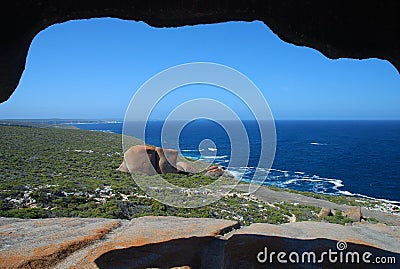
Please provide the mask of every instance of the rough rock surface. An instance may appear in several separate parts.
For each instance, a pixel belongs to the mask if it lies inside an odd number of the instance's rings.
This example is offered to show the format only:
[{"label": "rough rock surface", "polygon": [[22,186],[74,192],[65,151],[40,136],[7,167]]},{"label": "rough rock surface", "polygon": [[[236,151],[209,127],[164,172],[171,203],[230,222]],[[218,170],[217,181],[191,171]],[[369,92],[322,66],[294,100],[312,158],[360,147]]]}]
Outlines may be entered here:
[{"label": "rough rock surface", "polygon": [[[299,222],[280,225],[262,224],[253,224],[228,235],[224,253],[224,268],[294,268],[294,264],[289,262],[285,264],[278,263],[276,259],[277,253],[283,251],[289,255],[292,251],[300,254],[312,251],[316,253],[317,260],[321,257],[321,253],[329,250],[346,253],[357,251],[360,255],[360,263],[338,263],[334,264],[330,263],[327,257],[319,264],[309,265],[311,264],[295,264],[295,268],[362,268],[377,268],[375,264],[368,264],[363,262],[361,256],[365,252],[369,251],[373,255],[369,258],[372,262],[375,257],[395,257],[398,265],[400,257],[400,227],[396,226],[388,226],[380,224],[358,224],[351,226],[344,226],[336,224],[313,222]],[[257,263],[256,258],[260,251],[265,252],[265,247],[267,247],[267,253],[275,252],[275,256],[272,260],[272,264],[268,260],[264,263]],[[396,268],[396,264],[388,264],[386,265],[380,265],[379,268]],[[265,255],[261,254],[260,258],[263,259]]]},{"label": "rough rock surface", "polygon": [[101,268],[143,268],[152,267],[159,268],[185,266],[195,267],[202,263],[202,256],[205,250],[213,245],[216,236],[224,233],[238,226],[237,222],[226,220],[169,217],[144,217],[132,220],[130,224],[112,240],[101,245],[95,250],[89,253],[77,266],[77,268],[88,267],[95,264]]},{"label": "rough rock surface", "polygon": [[343,212],[343,216],[350,218],[354,221],[356,222],[360,222],[362,218],[361,207],[359,206],[353,206]]},{"label": "rough rock surface", "polygon": [[318,214],[319,219],[320,218],[323,218],[327,216],[331,216],[333,215],[331,209],[326,207],[323,207]]},{"label": "rough rock surface", "polygon": [[177,167],[178,171],[180,171],[188,174],[192,173],[196,173],[198,172],[196,168],[195,168],[186,161],[181,161],[177,162]]},{"label": "rough rock surface", "polygon": [[178,152],[177,150],[156,147],[144,145],[136,145],[131,147],[125,152],[124,156],[124,160],[121,164],[117,170],[124,172],[141,172],[149,175],[160,174],[174,173],[178,173],[176,161],[177,160]]},{"label": "rough rock surface", "polygon": [[35,1],[17,0],[9,2],[1,9],[0,24],[0,31],[2,36],[0,44],[0,102],[7,100],[16,88],[18,84],[25,66],[26,58],[30,44],[36,34],[50,25],[76,19],[111,17],[145,22],[152,26],[159,27],[175,27],[179,26],[232,21],[262,21],[284,41],[297,45],[306,46],[317,49],[329,58],[377,58],[389,60],[400,71],[400,22],[398,18],[398,12],[400,8],[400,0],[372,1],[301,1],[285,0],[277,1],[255,0],[250,1],[234,0],[216,0],[212,1],[202,0],[151,1],[135,0],[122,0],[118,1],[104,0],[87,0],[75,1],[47,0]]},{"label": "rough rock surface", "polygon": [[123,161],[117,170],[122,172],[137,171],[145,173],[149,175],[152,175],[157,173],[154,167],[156,164],[151,161],[156,161],[152,157],[155,153],[155,147],[151,146],[137,145],[128,149],[124,154],[124,159]]},{"label": "rough rock surface", "polygon": [[158,147],[157,146],[156,150],[158,158],[158,167],[157,172],[162,173],[160,174],[174,173],[178,173],[176,162],[177,162],[178,151],[173,149],[160,148]]},{"label": "rough rock surface", "polygon": [[103,219],[90,219],[68,218],[27,220],[10,218],[0,218],[0,268],[48,268],[54,265],[59,261],[74,252],[100,239],[111,230],[120,226],[121,221],[117,220]]},{"label": "rough rock surface", "polygon": [[[267,264],[257,262],[257,255],[267,247],[269,251],[282,251],[291,252],[314,251],[318,254],[325,251],[358,251],[362,254],[367,251],[372,253],[371,259],[377,257],[396,257],[397,264],[382,265],[378,268],[396,268],[400,260],[400,227],[377,224],[360,223],[349,226],[316,222],[302,222],[279,225],[265,224],[254,224],[244,227],[238,227],[237,222],[224,220],[169,217],[143,217],[127,221],[96,219],[54,219],[38,220],[0,219],[0,268],[52,268],[56,261],[60,261],[55,268],[293,268],[293,264]],[[345,268],[374,268],[375,264],[346,264]],[[323,268],[341,268],[342,264],[332,264],[325,262]],[[347,242],[344,250],[338,250],[337,241]],[[297,264],[295,268],[310,268],[310,264]],[[314,268],[321,268],[320,263]]]},{"label": "rough rock surface", "polygon": [[230,172],[226,170],[221,166],[212,165],[206,169],[208,171],[203,175],[211,177],[219,177],[234,178],[234,177]]}]

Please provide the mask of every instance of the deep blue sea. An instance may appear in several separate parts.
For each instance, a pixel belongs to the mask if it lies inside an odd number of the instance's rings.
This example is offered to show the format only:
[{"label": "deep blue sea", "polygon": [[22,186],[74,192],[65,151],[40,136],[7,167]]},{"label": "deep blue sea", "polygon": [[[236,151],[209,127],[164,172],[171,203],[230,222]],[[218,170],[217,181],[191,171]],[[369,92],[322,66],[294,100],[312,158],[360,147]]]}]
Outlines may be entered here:
[{"label": "deep blue sea", "polygon": [[[277,144],[275,158],[269,174],[265,168],[264,176],[268,175],[265,184],[284,188],[336,195],[340,194],[345,195],[383,199],[395,202],[400,200],[400,121],[276,121]],[[181,153],[185,156],[193,158],[207,160],[206,150],[216,155],[214,162],[225,166],[229,165],[231,147],[229,137],[223,128],[214,122],[202,120],[189,123],[182,131],[179,137],[179,145]],[[244,179],[251,178],[257,168],[259,158],[261,141],[257,123],[253,121],[244,121],[250,143],[250,157],[246,166],[229,168],[234,173],[240,171],[245,172]],[[168,138],[161,139],[160,133],[164,122],[148,122],[146,133],[146,143],[164,147],[168,147]],[[118,133],[122,133],[123,122],[97,123],[90,123],[73,124],[82,129]],[[199,148],[199,143],[205,139],[210,139],[215,143],[213,147]]]}]

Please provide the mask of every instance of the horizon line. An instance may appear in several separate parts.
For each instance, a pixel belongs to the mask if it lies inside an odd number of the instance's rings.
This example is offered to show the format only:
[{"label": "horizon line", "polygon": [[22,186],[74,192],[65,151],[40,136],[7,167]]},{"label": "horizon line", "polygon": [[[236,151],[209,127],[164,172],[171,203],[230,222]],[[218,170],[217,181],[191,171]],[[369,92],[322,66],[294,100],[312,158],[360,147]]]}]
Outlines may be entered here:
[{"label": "horizon line", "polygon": [[[0,121],[98,121],[119,122],[124,122],[124,119],[116,118],[9,118],[5,119],[0,119]],[[371,119],[366,118],[358,119],[359,118],[341,119],[337,119],[333,118],[327,119],[304,119],[298,118],[300,119],[272,119],[275,121],[400,121],[400,119],[393,119],[381,118],[383,119],[369,118]],[[147,120],[132,120],[133,122],[150,121],[165,121],[165,119],[151,119]],[[236,119],[214,119],[220,121],[236,121]],[[172,121],[192,121],[192,119],[177,119],[175,120],[169,120]],[[257,119],[248,119],[239,119],[242,121],[257,121]],[[261,119],[260,121],[270,121],[267,119]],[[193,119],[196,120],[202,120],[200,119]],[[208,119],[203,119],[206,120]]]}]

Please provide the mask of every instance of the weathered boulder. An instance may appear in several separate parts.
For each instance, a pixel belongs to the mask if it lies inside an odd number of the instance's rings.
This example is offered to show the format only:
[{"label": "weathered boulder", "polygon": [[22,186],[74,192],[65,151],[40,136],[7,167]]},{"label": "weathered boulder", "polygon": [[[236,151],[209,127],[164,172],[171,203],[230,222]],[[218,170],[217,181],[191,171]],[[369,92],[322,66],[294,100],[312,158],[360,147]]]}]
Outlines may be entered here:
[{"label": "weathered boulder", "polygon": [[359,206],[353,206],[348,209],[344,211],[343,211],[342,215],[346,217],[350,218],[354,221],[356,222],[360,222],[362,218],[361,207]]},{"label": "weathered boulder", "polygon": [[118,169],[119,171],[124,172],[142,172],[147,174],[152,175],[156,174],[156,170],[154,169],[153,160],[155,153],[155,147],[151,146],[139,145],[135,145],[137,146],[133,146],[126,151],[124,155],[124,160]]},{"label": "weathered boulder", "polygon": [[333,216],[333,214],[330,208],[324,207],[323,207],[317,215],[319,218],[323,218],[327,216]]},{"label": "weathered boulder", "polygon": [[177,168],[179,172],[183,172],[188,174],[191,173],[196,173],[198,172],[197,169],[192,166],[187,162],[183,161],[179,161],[178,163],[177,161]]},{"label": "weathered boulder", "polygon": [[178,150],[160,148],[151,146],[143,145],[136,145],[131,147],[125,152],[124,156],[124,160],[120,166],[117,170],[124,172],[141,172],[149,175],[160,174],[174,173],[178,173],[176,166],[176,162],[178,154]]},{"label": "weathered boulder", "polygon": [[156,161],[155,165],[157,172],[161,174],[174,173],[174,174],[178,173],[176,162],[178,154],[177,150],[161,148],[157,147],[156,150]]},{"label": "weathered boulder", "polygon": [[221,166],[213,165],[205,169],[208,171],[203,175],[211,177],[221,177],[234,178],[234,176],[222,167]]},{"label": "weathered boulder", "polygon": [[118,171],[123,172],[129,172],[128,168],[125,162],[125,159],[117,169]]}]

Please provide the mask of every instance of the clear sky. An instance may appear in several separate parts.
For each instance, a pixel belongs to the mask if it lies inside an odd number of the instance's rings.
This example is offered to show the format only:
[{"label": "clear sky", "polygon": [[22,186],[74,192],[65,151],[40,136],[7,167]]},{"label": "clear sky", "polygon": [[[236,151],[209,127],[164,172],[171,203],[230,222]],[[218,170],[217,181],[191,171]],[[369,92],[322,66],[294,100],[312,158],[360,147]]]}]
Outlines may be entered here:
[{"label": "clear sky", "polygon": [[[0,119],[21,118],[39,118],[122,119],[133,95],[141,85],[153,76],[165,69],[180,64],[191,62],[213,62],[229,66],[244,74],[255,83],[262,92],[270,107],[275,119],[400,119],[400,75],[389,62],[375,59],[359,60],[346,59],[330,60],[315,50],[284,43],[268,28],[261,22],[235,22],[174,28],[152,28],[144,23],[105,18],[66,22],[52,26],[39,33],[33,41],[29,51],[26,68],[17,90],[7,102],[0,104]],[[208,88],[201,89],[191,85],[187,90],[164,100],[171,100],[154,112],[156,117],[163,117],[163,114],[185,100],[211,97],[229,102],[237,109],[240,116],[245,118],[247,112],[219,91]]]}]

